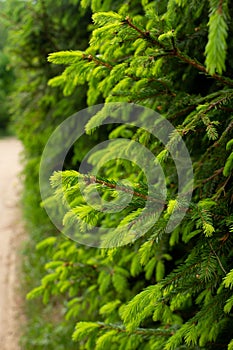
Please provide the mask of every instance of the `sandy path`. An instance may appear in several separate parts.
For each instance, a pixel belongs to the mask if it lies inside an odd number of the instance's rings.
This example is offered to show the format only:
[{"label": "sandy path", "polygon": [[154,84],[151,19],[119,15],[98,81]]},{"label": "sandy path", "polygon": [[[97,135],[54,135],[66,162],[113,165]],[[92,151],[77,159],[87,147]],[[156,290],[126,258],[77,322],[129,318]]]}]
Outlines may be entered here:
[{"label": "sandy path", "polygon": [[20,171],[19,158],[19,153],[21,150],[21,146],[20,142],[13,138],[0,139],[0,350],[19,350],[18,341],[18,326],[20,323],[20,298],[17,294],[17,287],[19,287],[19,282],[17,278],[18,273],[19,261],[17,250],[19,249],[23,234],[22,225],[20,218],[20,209],[18,204],[19,194],[19,181],[17,175]]}]

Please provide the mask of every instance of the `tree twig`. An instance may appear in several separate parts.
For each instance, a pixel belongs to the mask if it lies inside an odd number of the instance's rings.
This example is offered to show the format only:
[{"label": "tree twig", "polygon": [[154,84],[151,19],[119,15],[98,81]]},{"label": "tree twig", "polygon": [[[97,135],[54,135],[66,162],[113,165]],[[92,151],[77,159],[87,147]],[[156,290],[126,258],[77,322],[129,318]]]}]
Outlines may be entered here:
[{"label": "tree twig", "polygon": [[174,37],[172,40],[172,50],[168,50],[164,45],[157,40],[152,37],[151,36],[149,31],[145,31],[139,28],[134,24],[132,22],[128,15],[123,23],[125,23],[139,33],[141,37],[149,41],[153,44],[164,50],[168,55],[176,57],[182,61],[190,65],[214,79],[225,85],[233,86],[233,81],[230,79],[217,74],[210,75],[205,66],[196,60],[189,57],[181,52],[175,45]]},{"label": "tree twig", "polygon": [[217,176],[223,171],[224,167],[222,167],[219,169],[214,171],[214,174],[209,177],[206,179],[202,180],[202,183],[207,183],[208,182]]},{"label": "tree twig", "polygon": [[209,242],[209,246],[210,246],[212,252],[216,257],[220,267],[225,274],[227,274],[227,273],[222,264],[220,259],[217,254],[213,248],[212,244],[210,243],[212,242]]},{"label": "tree twig", "polygon": [[149,200],[155,202],[159,203],[164,206],[166,207],[167,206],[165,202],[155,198],[141,193],[137,191],[131,189],[124,186],[120,186],[114,183],[112,183],[99,179],[95,176],[91,175],[92,176],[84,176],[84,179],[87,184],[94,184],[94,183],[103,185],[104,186],[113,189],[119,190],[123,192],[132,194],[133,195],[141,198],[147,201]]},{"label": "tree twig", "polygon": [[88,61],[92,61],[96,63],[96,64],[100,66],[104,66],[108,68],[108,69],[112,69],[114,67],[108,63],[101,60],[97,58],[90,54],[88,55],[83,54],[83,58],[86,59],[88,59]]}]

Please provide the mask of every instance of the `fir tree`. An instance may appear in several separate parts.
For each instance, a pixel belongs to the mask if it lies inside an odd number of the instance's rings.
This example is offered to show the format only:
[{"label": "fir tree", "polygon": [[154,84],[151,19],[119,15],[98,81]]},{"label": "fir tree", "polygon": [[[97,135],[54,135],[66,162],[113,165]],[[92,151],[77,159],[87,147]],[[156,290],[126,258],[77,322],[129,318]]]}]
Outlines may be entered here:
[{"label": "fir tree", "polygon": [[[82,246],[71,240],[60,237],[50,236],[37,245],[38,252],[47,252],[49,261],[44,265],[47,272],[40,285],[28,294],[29,299],[41,295],[45,304],[56,296],[64,295],[65,316],[68,321],[77,323],[72,337],[80,349],[167,349],[233,349],[232,312],[233,300],[231,290],[233,284],[232,261],[232,186],[231,179],[233,163],[232,150],[232,98],[233,94],[232,65],[230,58],[232,5],[227,1],[136,1],[131,2],[91,1],[81,1],[80,7],[92,7],[94,25],[89,46],[86,50],[62,51],[49,54],[49,62],[68,66],[63,73],[49,80],[49,87],[62,87],[66,97],[82,90],[82,85],[87,86],[87,104],[91,106],[99,102],[121,102],[136,103],[161,113],[176,128],[178,135],[182,135],[190,153],[194,171],[194,190],[190,207],[184,219],[171,234],[166,231],[167,222],[175,209],[181,205],[176,199],[177,185],[174,173],[174,165],[168,152],[176,143],[176,134],[171,135],[166,149],[146,131],[128,126],[114,125],[103,133],[108,138],[119,138],[119,150],[123,137],[136,140],[157,155],[166,175],[167,201],[159,219],[145,235],[127,245],[110,249],[98,249]],[[85,219],[87,225],[97,222],[100,227],[128,224],[137,219],[147,199],[147,185],[143,173],[126,162],[108,162],[99,176],[77,173],[78,163],[82,160],[76,157],[81,146],[77,144],[74,148],[71,161],[62,173],[54,173],[51,179],[54,195],[49,201],[52,206],[58,200],[67,201],[71,209],[64,216],[65,230],[74,220]],[[132,192],[133,198],[122,219],[119,215],[104,215],[83,202],[78,180],[81,176],[85,179],[86,189],[90,194],[96,186],[103,197],[109,200],[114,197],[117,185],[124,194],[130,191],[121,179],[126,178],[134,183]],[[99,118],[106,117],[101,113],[95,115],[86,125],[87,137]],[[95,164],[104,154],[102,150],[88,158],[91,164]],[[94,145],[102,140],[101,133],[96,130]],[[82,233],[86,233],[86,225],[79,227]],[[153,213],[146,220],[154,220]],[[61,177],[63,187],[61,192],[60,184]]]}]

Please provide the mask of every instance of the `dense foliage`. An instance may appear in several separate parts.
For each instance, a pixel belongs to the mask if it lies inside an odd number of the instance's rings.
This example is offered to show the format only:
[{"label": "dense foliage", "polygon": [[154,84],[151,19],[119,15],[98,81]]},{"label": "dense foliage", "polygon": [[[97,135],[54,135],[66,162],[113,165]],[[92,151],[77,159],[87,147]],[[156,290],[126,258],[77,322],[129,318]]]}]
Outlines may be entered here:
[{"label": "dense foliage", "polygon": [[[0,17],[0,107],[1,105],[0,114],[0,135],[3,135],[9,132],[9,123],[10,119],[9,104],[8,97],[13,89],[14,76],[12,67],[10,64],[10,59],[6,49],[6,44],[8,32],[8,26],[6,23],[6,19],[3,14]],[[0,11],[2,12],[5,7],[5,3],[0,3]]]},{"label": "dense foliage", "polygon": [[[47,327],[40,326],[43,341],[37,340],[27,348],[42,349],[46,343],[47,348],[64,349],[68,346],[78,349],[218,349],[233,350],[232,315],[233,299],[231,289],[233,284],[232,245],[233,222],[232,211],[232,181],[233,155],[232,151],[233,69],[231,60],[233,8],[229,1],[189,1],[185,0],[153,1],[87,1],[45,2],[41,0],[32,6],[27,1],[27,12],[18,10],[17,17],[21,30],[12,32],[20,80],[15,111],[19,135],[24,143],[27,162],[25,176],[25,208],[35,242],[47,236],[37,244],[32,263],[38,263],[45,266],[46,272],[39,285],[27,295],[29,299],[41,295],[46,308],[62,304],[55,318],[58,325],[52,335],[57,338],[60,330],[63,337],[58,346],[55,339],[45,342]],[[116,185],[127,193],[127,187],[120,182],[125,178],[134,184],[133,199],[123,218],[120,214],[103,215],[84,202],[78,183],[78,168],[83,155],[91,147],[106,139],[118,139],[118,150],[122,147],[122,138],[136,140],[156,155],[166,175],[167,202],[159,219],[145,235],[127,245],[120,247],[116,238],[116,248],[108,249],[90,248],[57,234],[55,228],[49,224],[43,211],[35,184],[38,180],[38,164],[47,139],[56,126],[74,111],[102,102],[127,102],[140,104],[160,113],[171,122],[185,141],[193,163],[194,187],[191,206],[181,224],[170,234],[165,229],[172,212],[183,208],[176,195],[178,186],[174,166],[169,151],[177,141],[173,133],[165,147],[145,130],[125,125],[113,125],[90,132],[97,120],[106,116],[97,113],[88,123],[85,137],[73,147],[66,160],[63,172],[54,174],[50,180],[54,189],[53,205],[59,199],[68,201],[71,209],[64,217],[65,229],[75,220],[85,218],[87,225],[94,222],[103,227],[115,227],[124,224],[133,225],[144,207],[148,186],[143,172],[132,163],[124,161],[106,163],[97,177],[86,176],[86,189],[90,194],[95,184],[102,197],[109,200],[115,197]],[[92,154],[88,161],[94,165],[102,159],[105,149]],[[87,15],[91,8],[93,15],[93,25]],[[62,175],[63,192],[58,186]],[[82,234],[86,233],[84,225],[79,228]],[[91,27],[91,35],[88,47],[88,31]],[[146,220],[153,220],[153,212]],[[72,331],[73,346],[69,339]],[[65,96],[61,97],[61,87]]]},{"label": "dense foliage", "polygon": [[[10,53],[11,64],[14,68],[16,78],[14,91],[11,95],[11,112],[17,134],[24,146],[24,171],[22,175],[24,183],[24,191],[22,200],[27,227],[30,238],[24,249],[24,266],[25,278],[23,284],[24,293],[30,291],[40,280],[44,272],[43,266],[47,260],[46,256],[36,252],[35,247],[38,242],[49,235],[57,233],[44,211],[40,206],[41,198],[39,188],[39,170],[40,158],[44,147],[51,133],[60,122],[78,109],[86,107],[85,97],[86,87],[71,97],[63,99],[63,93],[48,86],[49,79],[60,73],[63,69],[47,63],[47,57],[50,52],[74,48],[83,49],[87,47],[89,34],[88,27],[91,21],[90,11],[81,11],[75,1],[56,1],[56,7],[53,1],[21,1],[7,0],[4,17],[9,30],[6,50]],[[49,304],[46,308],[32,300],[27,306],[28,323],[25,328],[25,334],[22,341],[22,347],[26,349],[72,349],[71,333],[73,325],[64,327],[56,322],[61,320],[62,308],[53,308]],[[77,23],[81,25],[77,31]]]}]

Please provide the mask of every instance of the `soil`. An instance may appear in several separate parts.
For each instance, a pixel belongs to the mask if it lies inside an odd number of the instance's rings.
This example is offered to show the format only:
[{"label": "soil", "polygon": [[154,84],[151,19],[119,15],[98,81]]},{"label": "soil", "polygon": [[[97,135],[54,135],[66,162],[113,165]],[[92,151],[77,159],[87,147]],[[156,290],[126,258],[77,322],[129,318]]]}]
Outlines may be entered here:
[{"label": "soil", "polygon": [[22,147],[19,141],[14,138],[6,138],[0,140],[0,350],[19,350],[20,348],[18,344],[21,324],[23,319],[22,305],[23,306],[20,290],[20,258],[19,251],[25,236],[23,227],[19,202],[20,194],[20,185],[19,174],[21,169],[20,162],[20,154]]}]

